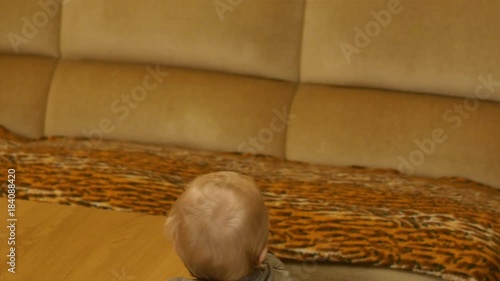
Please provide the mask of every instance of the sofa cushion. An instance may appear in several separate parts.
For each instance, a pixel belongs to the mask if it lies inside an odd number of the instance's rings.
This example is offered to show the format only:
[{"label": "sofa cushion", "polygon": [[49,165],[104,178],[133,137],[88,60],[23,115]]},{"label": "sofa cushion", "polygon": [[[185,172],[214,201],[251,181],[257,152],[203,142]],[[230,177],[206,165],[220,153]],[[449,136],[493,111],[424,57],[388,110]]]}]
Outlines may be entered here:
[{"label": "sofa cushion", "polygon": [[[404,176],[393,170],[352,167],[329,167],[282,160],[271,157],[195,151],[165,146],[109,141],[91,141],[84,139],[54,138],[32,141],[12,137],[7,131],[1,129],[0,134],[7,144],[5,149],[0,150],[0,160],[23,176],[18,181],[18,198],[39,201],[88,206],[123,211],[133,211],[164,216],[189,181],[200,174],[223,170],[232,170],[254,177],[261,189],[269,210],[271,223],[270,250],[281,258],[297,260],[312,260],[336,263],[396,268],[439,276],[446,280],[499,280],[500,222],[500,191],[462,178],[431,179],[413,176]],[[2,190],[6,190],[6,183],[2,183]]]},{"label": "sofa cushion", "polygon": [[52,77],[58,61],[54,59],[26,56],[22,56],[0,55],[0,124],[19,134],[34,138],[43,136],[45,114],[48,95]]},{"label": "sofa cushion", "polygon": [[[304,23],[301,75],[302,81],[335,85],[355,86],[469,97],[475,92],[478,77],[482,75],[493,75],[496,82],[500,82],[500,18],[498,14],[500,2],[488,0],[471,1],[467,0],[444,0],[440,1],[426,0],[414,1],[398,0],[342,1],[307,1]],[[482,98],[486,99],[500,101],[499,89],[496,94]]]},{"label": "sofa cushion", "polygon": [[297,81],[299,69],[299,55],[304,1],[219,0],[211,1],[187,0],[144,0],[139,2],[130,0],[72,0],[65,4],[62,20],[61,49],[64,58],[82,58],[98,60],[112,60],[124,62],[156,63],[174,66],[213,70]]},{"label": "sofa cushion", "polygon": [[0,53],[32,55],[38,55],[56,57],[59,55],[59,33],[61,26],[61,19],[60,12],[62,8],[61,4],[62,0],[43,0],[39,1],[25,0],[10,1],[8,0],[0,0],[0,35]]},{"label": "sofa cushion", "polygon": [[219,151],[246,151],[283,157],[284,153],[285,131],[290,105],[296,86],[290,83],[196,70],[189,70],[170,67],[93,62],[72,61],[64,60],[59,65],[54,77],[47,108],[45,135],[50,136],[54,135],[88,137],[142,141],[168,144],[192,148]]},{"label": "sofa cushion", "polygon": [[375,90],[309,85],[301,85],[297,92],[290,112],[295,118],[290,121],[287,132],[286,159],[329,165],[359,165],[371,167],[381,167],[397,169],[404,173],[435,177],[444,176],[464,176],[500,189],[500,152],[498,148],[500,115],[500,104],[472,99],[454,98]]}]

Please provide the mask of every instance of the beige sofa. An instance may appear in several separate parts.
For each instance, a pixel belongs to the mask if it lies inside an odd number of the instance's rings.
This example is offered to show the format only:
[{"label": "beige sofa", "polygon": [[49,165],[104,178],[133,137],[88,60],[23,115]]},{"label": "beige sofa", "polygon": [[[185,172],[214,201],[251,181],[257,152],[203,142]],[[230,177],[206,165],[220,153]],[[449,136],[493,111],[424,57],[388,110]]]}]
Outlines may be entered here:
[{"label": "beige sofa", "polygon": [[[454,176],[464,177],[500,189],[500,103],[500,2],[489,0],[400,1],[394,0],[354,1],[322,0],[162,0],[125,1],[121,0],[68,0],[14,1],[0,0],[0,124],[13,132],[34,138],[45,136],[73,136],[158,143],[203,150],[248,152],[313,163],[340,166],[353,165],[398,169],[405,173],[431,177]],[[314,273],[330,280],[433,280],[429,277],[384,269],[337,267],[331,276],[331,265],[323,265]]]}]

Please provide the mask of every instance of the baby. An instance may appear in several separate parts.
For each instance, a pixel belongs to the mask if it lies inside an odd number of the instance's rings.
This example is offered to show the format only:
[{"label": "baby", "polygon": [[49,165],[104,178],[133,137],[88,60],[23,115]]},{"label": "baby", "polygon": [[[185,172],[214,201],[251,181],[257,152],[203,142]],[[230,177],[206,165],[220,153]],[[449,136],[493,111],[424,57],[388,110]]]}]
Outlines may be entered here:
[{"label": "baby", "polygon": [[[249,281],[280,280],[290,280],[289,275],[282,262],[272,255],[267,253],[268,230],[269,222],[267,210],[258,188],[251,178],[232,172],[218,172],[204,175],[197,178],[189,184],[186,190],[178,199],[170,211],[166,225],[166,230],[172,242],[176,252],[191,274],[198,280],[234,281],[241,280]],[[190,280],[183,278],[176,278],[170,280],[183,281]]]}]

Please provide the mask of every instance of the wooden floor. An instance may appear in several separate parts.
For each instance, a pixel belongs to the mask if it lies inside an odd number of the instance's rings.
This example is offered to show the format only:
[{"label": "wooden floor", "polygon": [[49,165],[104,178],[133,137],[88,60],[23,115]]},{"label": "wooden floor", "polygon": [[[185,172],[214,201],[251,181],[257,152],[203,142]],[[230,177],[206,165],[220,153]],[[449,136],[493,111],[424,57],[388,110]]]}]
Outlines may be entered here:
[{"label": "wooden floor", "polygon": [[0,280],[5,281],[13,280],[26,281],[86,281],[93,280],[100,281],[163,280],[179,276],[189,277],[189,274],[174,252],[163,233],[164,217],[139,214],[99,210],[88,208],[16,200],[16,253],[15,274],[8,272],[8,259],[9,249],[8,240],[10,232],[7,226],[13,222],[7,221],[8,211],[7,200],[0,197]]},{"label": "wooden floor", "polygon": [[[15,280],[20,281],[90,281],[164,281],[171,277],[190,276],[164,236],[162,227],[165,221],[165,217],[112,211],[106,211],[89,208],[16,200],[16,274],[8,272],[7,257],[9,253],[7,243],[9,235],[7,216],[7,200],[0,197],[0,280],[5,281]],[[294,280],[370,281],[434,281],[439,279],[413,273],[384,269],[318,264],[302,263],[295,261],[284,261]]]}]

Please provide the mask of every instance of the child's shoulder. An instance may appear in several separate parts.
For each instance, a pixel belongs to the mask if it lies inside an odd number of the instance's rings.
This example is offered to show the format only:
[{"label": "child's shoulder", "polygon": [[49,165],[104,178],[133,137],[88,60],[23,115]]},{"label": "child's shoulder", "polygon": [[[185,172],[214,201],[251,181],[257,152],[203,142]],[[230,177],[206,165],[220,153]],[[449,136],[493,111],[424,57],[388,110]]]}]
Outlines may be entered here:
[{"label": "child's shoulder", "polygon": [[261,281],[289,281],[291,280],[289,272],[287,271],[283,262],[273,255],[268,253],[263,263],[264,267],[268,267],[264,270],[264,274],[260,276],[261,277],[256,280]]},{"label": "child's shoulder", "polygon": [[267,253],[265,260],[264,259],[264,264],[266,264],[270,266],[272,268],[280,270],[285,270],[285,267],[282,261],[280,260],[275,256],[273,254]]},{"label": "child's shoulder", "polygon": [[[273,255],[268,253],[263,263],[260,271],[254,275],[246,278],[245,281],[291,281],[291,279],[288,271],[287,271],[283,262]],[[196,281],[198,280],[180,277],[169,279],[166,281]]]}]

